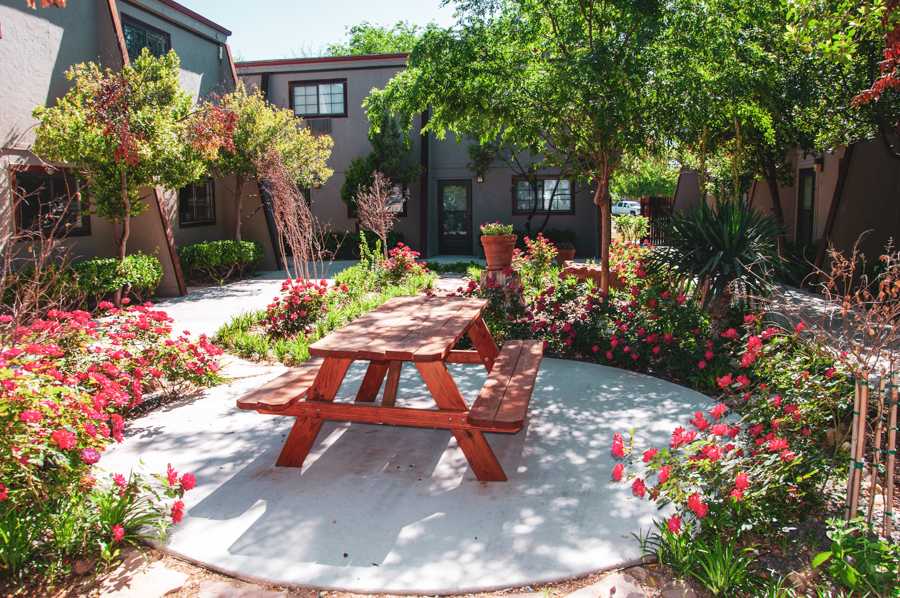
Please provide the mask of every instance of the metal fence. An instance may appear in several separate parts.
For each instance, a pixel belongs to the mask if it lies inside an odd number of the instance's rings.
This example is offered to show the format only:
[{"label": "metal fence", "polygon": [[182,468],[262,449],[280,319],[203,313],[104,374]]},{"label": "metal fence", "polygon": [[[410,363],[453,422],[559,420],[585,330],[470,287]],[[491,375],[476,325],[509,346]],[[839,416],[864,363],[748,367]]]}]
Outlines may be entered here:
[{"label": "metal fence", "polygon": [[665,243],[665,236],[662,229],[662,225],[669,222],[671,216],[674,203],[674,197],[670,196],[657,196],[653,197],[644,197],[640,198],[641,208],[641,215],[648,218],[650,231],[649,236],[649,240],[652,245],[659,245]]}]

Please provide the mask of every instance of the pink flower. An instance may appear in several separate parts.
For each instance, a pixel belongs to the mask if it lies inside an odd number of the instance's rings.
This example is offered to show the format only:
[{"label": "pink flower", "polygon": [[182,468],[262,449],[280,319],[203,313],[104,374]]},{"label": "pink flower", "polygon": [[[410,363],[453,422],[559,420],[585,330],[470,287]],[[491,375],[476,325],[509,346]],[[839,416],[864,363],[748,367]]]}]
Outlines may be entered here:
[{"label": "pink flower", "polygon": [[123,475],[119,474],[115,474],[113,478],[113,481],[115,485],[120,487],[121,488],[125,488],[126,484],[126,480]]},{"label": "pink flower", "polygon": [[796,332],[800,333],[801,332],[803,331],[805,327],[805,323],[803,322],[799,322],[796,327]]},{"label": "pink flower", "polygon": [[169,485],[172,486],[176,485],[178,481],[178,473],[172,467],[171,462],[167,466],[167,480]]},{"label": "pink flower", "polygon": [[112,529],[113,537],[113,541],[116,542],[121,541],[124,537],[125,534],[124,529],[121,525],[115,525]]},{"label": "pink flower", "polygon": [[736,501],[740,501],[742,499],[743,495],[743,490],[735,488],[730,494],[730,497]]},{"label": "pink flower", "polygon": [[612,452],[614,456],[619,457],[624,457],[624,444],[620,441],[614,441],[612,445]]},{"label": "pink flower", "polygon": [[710,412],[716,421],[726,412],[727,412],[728,408],[725,404],[717,404]]},{"label": "pink flower", "polygon": [[741,472],[736,475],[735,482],[735,487],[742,490],[747,488],[749,484],[749,474],[745,473],[746,472]]},{"label": "pink flower", "polygon": [[722,455],[722,448],[717,445],[711,445],[703,448],[702,451],[705,456],[712,462],[717,461]]},{"label": "pink flower", "polygon": [[660,484],[665,483],[668,479],[670,474],[671,466],[664,466],[659,469],[658,474],[658,479]]},{"label": "pink flower", "polygon": [[643,453],[643,462],[647,463],[651,461],[658,452],[658,450],[654,448],[651,448]]},{"label": "pink flower", "polygon": [[702,431],[710,426],[710,422],[704,418],[704,412],[696,412],[694,419],[690,420],[690,423]]},{"label": "pink flower", "polygon": [[675,535],[679,535],[682,530],[682,522],[681,518],[676,515],[672,515],[667,521],[668,530]]},{"label": "pink flower", "polygon": [[190,473],[184,473],[181,478],[181,485],[184,490],[188,491],[195,487],[196,481],[194,475]]},{"label": "pink flower", "polygon": [[613,479],[617,482],[621,482],[622,477],[624,470],[624,464],[619,463],[614,466],[612,475]]},{"label": "pink flower", "polygon": [[698,493],[693,493],[690,497],[688,501],[688,506],[695,514],[699,518],[705,517],[708,512],[708,506],[702,502],[700,498]]},{"label": "pink flower", "polygon": [[42,413],[34,410],[28,410],[19,414],[18,419],[23,422],[30,423],[35,423],[40,421],[43,417]]},{"label": "pink flower", "polygon": [[710,433],[715,436],[721,436],[727,433],[728,429],[727,424],[720,423],[715,425],[711,428]]},{"label": "pink flower", "polygon": [[97,450],[89,447],[82,450],[81,454],[83,459],[84,463],[89,464],[95,463],[99,460],[100,456]]},{"label": "pink flower", "polygon": [[645,482],[640,478],[636,478],[633,484],[633,493],[638,496],[642,498],[644,497],[646,489]]},{"label": "pink flower", "polygon": [[787,449],[789,445],[786,439],[782,438],[775,438],[770,440],[768,444],[768,450],[771,452],[775,452]]},{"label": "pink flower", "polygon": [[56,442],[59,448],[66,450],[74,448],[76,444],[76,437],[73,432],[66,430],[56,430],[51,435],[52,441]]},{"label": "pink flower", "polygon": [[172,507],[172,517],[174,523],[178,523],[182,520],[184,507],[184,503],[179,500],[174,503]]}]

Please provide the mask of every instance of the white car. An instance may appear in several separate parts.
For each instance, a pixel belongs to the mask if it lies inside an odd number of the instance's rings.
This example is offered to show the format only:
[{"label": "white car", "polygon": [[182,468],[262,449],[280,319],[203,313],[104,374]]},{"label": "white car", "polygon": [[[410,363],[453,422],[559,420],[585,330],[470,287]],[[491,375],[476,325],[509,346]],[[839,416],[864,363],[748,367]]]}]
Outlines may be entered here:
[{"label": "white car", "polygon": [[612,208],[611,212],[613,216],[628,215],[636,216],[641,214],[641,206],[640,202],[634,201],[618,201],[612,205]]}]

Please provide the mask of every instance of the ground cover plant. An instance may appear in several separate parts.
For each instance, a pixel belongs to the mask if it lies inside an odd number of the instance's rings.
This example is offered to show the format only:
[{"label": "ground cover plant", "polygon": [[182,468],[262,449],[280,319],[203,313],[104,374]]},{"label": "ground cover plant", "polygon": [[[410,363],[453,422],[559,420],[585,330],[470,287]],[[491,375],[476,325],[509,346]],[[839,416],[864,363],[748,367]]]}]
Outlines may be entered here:
[{"label": "ground cover plant", "polygon": [[265,310],[241,314],[222,326],[216,333],[216,342],[223,348],[240,356],[253,359],[272,359],[290,365],[305,361],[309,357],[308,346],[333,331],[393,297],[416,294],[432,286],[435,276],[424,266],[414,261],[418,254],[402,244],[390,251],[388,259],[383,259],[380,240],[370,249],[363,232],[360,248],[362,258],[360,263],[337,274],[332,285],[325,280],[311,281],[300,279],[288,279],[283,282],[281,292]]},{"label": "ground cover plant", "polygon": [[189,281],[196,282],[222,282],[233,277],[241,277],[253,273],[264,256],[264,248],[262,244],[256,241],[208,241],[184,247],[179,249],[179,259]]},{"label": "ground cover plant", "polygon": [[56,310],[26,326],[10,327],[11,317],[3,316],[3,350],[0,356],[0,417],[5,432],[0,440],[0,578],[16,584],[37,575],[50,580],[67,572],[78,558],[97,559],[110,565],[127,542],[164,536],[169,521],[180,522],[184,507],[181,497],[197,483],[191,473],[178,474],[171,464],[165,473],[104,472],[95,465],[111,442],[121,442],[129,415],[143,403],[147,393],[181,394],[189,388],[221,383],[217,358],[222,353],[202,336],[194,342],[186,337],[171,338],[170,317],[149,305],[115,309],[111,303],[102,303],[97,318],[84,311],[61,312]]}]

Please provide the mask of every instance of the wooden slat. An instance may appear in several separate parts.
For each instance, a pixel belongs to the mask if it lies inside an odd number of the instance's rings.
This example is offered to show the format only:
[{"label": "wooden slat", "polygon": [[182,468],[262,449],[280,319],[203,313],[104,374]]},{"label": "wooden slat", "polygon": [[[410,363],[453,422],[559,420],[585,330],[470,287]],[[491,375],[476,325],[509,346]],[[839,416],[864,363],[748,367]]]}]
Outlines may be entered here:
[{"label": "wooden slat", "polygon": [[491,372],[495,361],[499,354],[499,350],[483,318],[479,315],[468,329],[468,333],[476,350],[483,359],[483,363],[489,373]]},{"label": "wooden slat", "polygon": [[309,400],[326,401],[332,401],[336,395],[350,366],[354,360],[350,358],[327,357],[319,369],[315,380],[309,392]]},{"label": "wooden slat", "polygon": [[355,399],[356,402],[374,402],[377,396],[388,369],[388,362],[380,361],[371,361]]},{"label": "wooden slat", "polygon": [[483,363],[482,358],[477,351],[451,351],[444,360],[445,363],[479,364]]},{"label": "wooden slat", "polygon": [[498,430],[476,426],[468,422],[468,412],[456,410],[422,409],[416,408],[387,407],[365,403],[321,402],[305,400],[294,405],[282,412],[272,413],[260,410],[261,414],[296,416],[300,419],[308,418],[340,421],[361,422],[445,429],[469,429],[473,430],[510,433],[514,431]]},{"label": "wooden slat", "polygon": [[358,348],[357,357],[363,359],[383,360],[388,358],[386,352],[401,342],[420,326],[425,325],[432,316],[439,316],[448,298],[430,298],[429,300],[408,313],[401,319],[394,322],[390,329],[385,330],[377,336],[369,334],[370,341],[364,345],[355,343]]},{"label": "wooden slat", "polygon": [[319,418],[298,417],[295,422],[279,456],[276,462],[276,466],[283,467],[301,467],[315,441],[317,435],[321,428],[323,420]]},{"label": "wooden slat", "polygon": [[385,352],[385,356],[389,359],[398,359],[412,361],[414,355],[424,344],[428,343],[441,328],[453,319],[458,312],[465,306],[467,300],[460,300],[453,298],[447,301],[422,324],[413,330],[401,340],[391,344]]},{"label": "wooden slat", "polygon": [[522,429],[542,359],[543,349],[543,342],[539,340],[524,341],[520,356],[502,402],[493,421],[494,427],[498,429]]},{"label": "wooden slat", "polygon": [[507,478],[482,432],[469,429],[454,429],[452,432],[478,480],[483,481],[507,481]]},{"label": "wooden slat", "polygon": [[452,349],[486,307],[488,301],[481,299],[469,298],[455,315],[449,320],[424,344],[413,354],[413,361],[420,362],[436,361],[445,359]]},{"label": "wooden slat", "polygon": [[310,388],[323,361],[321,358],[311,358],[300,365],[273,379],[237,400],[237,407],[242,409],[255,410],[262,407],[270,411],[280,411],[285,409],[307,395]]},{"label": "wooden slat", "polygon": [[405,296],[391,299],[372,311],[365,314],[313,344],[309,348],[310,355],[325,357],[331,356],[340,357],[356,357],[358,348],[387,331],[408,314],[423,304],[428,298],[424,296]]},{"label": "wooden slat", "polygon": [[439,408],[443,410],[462,410],[467,411],[468,407],[459,390],[449,373],[444,363],[440,361],[415,363],[425,383]]},{"label": "wooden slat", "polygon": [[385,407],[393,407],[395,403],[397,394],[402,367],[402,361],[391,361],[389,367],[383,399],[381,404]]},{"label": "wooden slat", "polygon": [[523,344],[522,340],[509,340],[504,345],[503,349],[495,361],[493,368],[470,411],[469,421],[474,425],[492,428],[497,413],[503,400],[518,363]]}]

